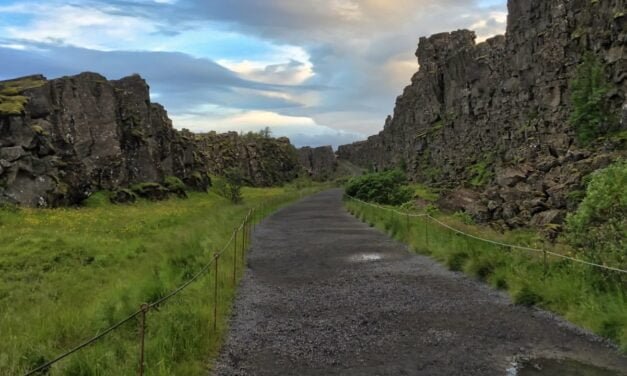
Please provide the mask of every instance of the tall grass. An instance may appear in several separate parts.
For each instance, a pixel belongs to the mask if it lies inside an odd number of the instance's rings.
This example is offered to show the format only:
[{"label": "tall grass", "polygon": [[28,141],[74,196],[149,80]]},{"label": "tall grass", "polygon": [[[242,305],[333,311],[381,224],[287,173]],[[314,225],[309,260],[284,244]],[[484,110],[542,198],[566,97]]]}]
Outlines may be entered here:
[{"label": "tall grass", "polygon": [[[282,188],[243,189],[244,203],[236,206],[216,194],[192,193],[189,199],[174,199],[158,203],[142,202],[127,206],[111,205],[102,200],[94,200],[92,207],[44,210],[22,209],[15,211],[0,210],[0,375],[19,375],[42,364],[137,310],[141,303],[155,301],[188,279],[210,261],[214,254],[224,245],[250,208],[264,205],[267,214],[279,206],[317,189],[314,185]],[[218,320],[217,331],[213,330],[213,269],[156,311],[149,311],[146,339],[146,375],[194,375],[206,373],[210,361],[217,353],[224,333],[235,290],[232,280],[233,260],[232,246],[220,260]],[[132,375],[138,367],[138,322],[133,320],[101,341],[57,363],[50,371],[50,375]]]},{"label": "tall grass", "polygon": [[[543,254],[511,249],[459,235],[423,217],[407,217],[347,199],[345,204],[352,214],[371,225],[385,231],[397,239],[408,244],[416,252],[430,256],[446,265],[452,270],[462,271],[484,281],[497,288],[507,290],[517,304],[539,306],[557,313],[572,322],[611,340],[618,344],[623,352],[627,352],[627,291],[624,285],[598,284],[598,272],[588,266],[549,256],[545,265]],[[453,216],[439,214],[438,218],[453,227],[480,237],[536,248],[547,247],[538,236],[528,231],[519,231],[501,234],[486,228],[467,224]],[[568,254],[569,250],[563,246],[556,246],[552,251]]]}]

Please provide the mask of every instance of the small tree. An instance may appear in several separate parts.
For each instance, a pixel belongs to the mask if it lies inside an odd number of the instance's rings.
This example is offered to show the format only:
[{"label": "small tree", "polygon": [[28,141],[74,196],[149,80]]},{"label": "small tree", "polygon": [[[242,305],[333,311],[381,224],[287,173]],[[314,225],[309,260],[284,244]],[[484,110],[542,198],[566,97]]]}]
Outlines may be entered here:
[{"label": "small tree", "polygon": [[241,202],[243,198],[241,192],[243,184],[243,178],[241,170],[238,168],[230,168],[225,170],[224,175],[226,182],[226,196],[231,202],[236,204]]},{"label": "small tree", "polygon": [[587,53],[584,57],[583,61],[578,67],[575,78],[570,83],[572,92],[571,97],[572,107],[573,107],[570,119],[571,125],[575,128],[578,140],[582,144],[588,144],[600,135],[606,133],[610,130],[612,121],[610,113],[609,103],[607,96],[610,86],[605,76],[604,67],[601,61],[593,53]]},{"label": "small tree", "polygon": [[270,138],[272,136],[272,132],[270,128],[266,126],[265,128],[260,131],[260,135],[265,138]]}]

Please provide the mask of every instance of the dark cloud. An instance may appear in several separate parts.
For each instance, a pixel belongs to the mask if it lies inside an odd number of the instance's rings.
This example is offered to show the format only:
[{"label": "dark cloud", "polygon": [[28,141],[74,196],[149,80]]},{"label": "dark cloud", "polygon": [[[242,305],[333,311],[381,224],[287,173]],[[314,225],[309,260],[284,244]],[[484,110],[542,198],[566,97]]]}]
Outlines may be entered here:
[{"label": "dark cloud", "polygon": [[[99,51],[68,46],[59,46],[43,44],[29,44],[26,50],[0,47],[0,61],[4,62],[0,78],[8,78],[36,73],[41,73],[51,78],[74,74],[84,71],[92,71],[100,73],[111,79],[116,79],[139,72],[150,84],[153,92],[161,94],[159,100],[171,110],[176,112],[191,111],[194,107],[206,104],[212,104],[245,109],[280,109],[296,107],[299,103],[275,96],[270,96],[266,93],[279,93],[291,89],[287,86],[266,84],[243,79],[233,72],[208,59],[198,59],[182,53],[159,52]],[[304,88],[292,88],[297,91]]]}]

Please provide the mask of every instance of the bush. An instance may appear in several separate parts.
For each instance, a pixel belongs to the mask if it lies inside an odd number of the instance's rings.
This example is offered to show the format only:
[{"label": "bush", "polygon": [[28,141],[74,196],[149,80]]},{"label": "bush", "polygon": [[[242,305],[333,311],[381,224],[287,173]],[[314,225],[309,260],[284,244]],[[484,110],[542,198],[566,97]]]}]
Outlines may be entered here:
[{"label": "bush", "polygon": [[578,141],[582,144],[588,144],[599,136],[610,131],[613,123],[609,109],[609,102],[607,98],[607,94],[610,90],[610,86],[605,76],[604,67],[600,60],[593,53],[589,53],[584,56],[583,62],[578,67],[575,78],[570,83],[572,92],[571,96],[572,110],[570,120],[571,124],[575,129]]},{"label": "bush", "polygon": [[229,168],[224,171],[224,174],[221,179],[215,179],[214,188],[218,194],[228,199],[235,204],[242,202],[242,195],[241,190],[243,186],[244,179],[240,169],[238,168]]},{"label": "bush", "polygon": [[587,259],[591,261],[616,267],[627,269],[627,189],[627,161],[621,160],[593,174],[587,187],[585,197],[576,212],[568,216],[566,222],[566,235],[569,242]]},{"label": "bush", "polygon": [[407,180],[404,174],[398,170],[391,170],[379,173],[372,173],[357,177],[351,178],[346,185],[346,193],[351,196],[366,201],[374,202],[387,205],[400,205],[412,199],[413,197],[413,191],[410,187],[406,186]]},{"label": "bush", "polygon": [[521,305],[529,307],[536,305],[542,302],[542,297],[535,292],[528,286],[523,286],[518,292],[514,294],[514,300],[515,304]]}]

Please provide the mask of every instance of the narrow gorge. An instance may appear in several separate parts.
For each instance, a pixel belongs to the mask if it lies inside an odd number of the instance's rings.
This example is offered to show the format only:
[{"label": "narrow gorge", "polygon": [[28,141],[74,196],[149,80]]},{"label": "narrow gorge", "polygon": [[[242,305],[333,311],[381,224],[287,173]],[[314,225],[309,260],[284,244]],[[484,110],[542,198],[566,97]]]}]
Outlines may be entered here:
[{"label": "narrow gorge", "polygon": [[[476,44],[474,31],[460,30],[420,39],[416,54],[420,67],[396,102],[393,116],[387,117],[383,131],[362,142],[341,146],[338,151],[339,158],[372,170],[402,167],[413,180],[443,189],[440,205],[453,211],[462,210],[472,215],[475,220],[499,223],[504,229],[530,224],[536,226],[559,226],[568,211],[576,208],[582,196],[585,176],[626,155],[627,91],[627,20],[624,0],[591,1],[587,0],[523,0],[508,2],[509,15],[506,34]],[[603,96],[611,130],[586,146],[578,142],[575,128],[572,124],[572,83],[587,55],[602,67],[607,87]]]}]

